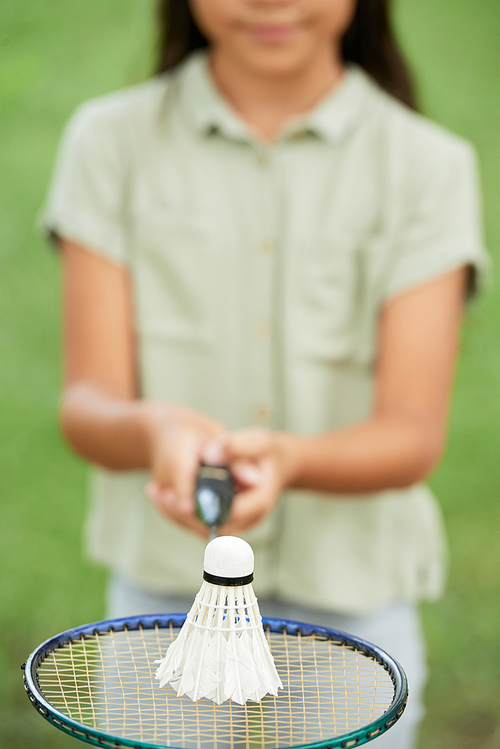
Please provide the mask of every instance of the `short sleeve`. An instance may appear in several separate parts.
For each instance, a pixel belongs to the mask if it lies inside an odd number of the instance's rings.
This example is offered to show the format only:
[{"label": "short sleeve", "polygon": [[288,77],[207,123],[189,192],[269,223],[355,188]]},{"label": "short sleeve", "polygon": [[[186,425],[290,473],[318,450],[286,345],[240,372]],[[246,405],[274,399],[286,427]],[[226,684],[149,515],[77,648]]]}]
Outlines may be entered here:
[{"label": "short sleeve", "polygon": [[430,155],[420,172],[413,191],[408,193],[408,205],[395,245],[395,255],[384,296],[389,297],[466,264],[470,270],[466,297],[472,298],[483,285],[489,265],[482,238],[480,200],[475,155],[471,147],[462,141],[456,141]]},{"label": "short sleeve", "polygon": [[52,237],[64,237],[74,240],[119,262],[126,262],[126,247],[124,225],[124,206],[126,163],[120,141],[119,126],[102,105],[91,102],[82,106],[71,119],[64,133],[48,198],[42,217],[43,228]]}]

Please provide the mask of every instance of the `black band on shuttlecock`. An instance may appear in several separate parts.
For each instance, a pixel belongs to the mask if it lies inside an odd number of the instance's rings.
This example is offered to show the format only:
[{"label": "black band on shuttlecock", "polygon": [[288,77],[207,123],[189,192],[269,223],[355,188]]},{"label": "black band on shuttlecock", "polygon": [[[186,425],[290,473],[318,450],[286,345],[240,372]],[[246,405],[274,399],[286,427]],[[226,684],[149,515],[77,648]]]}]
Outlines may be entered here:
[{"label": "black band on shuttlecock", "polygon": [[246,576],[236,578],[232,577],[224,577],[213,575],[204,570],[203,575],[203,579],[208,582],[216,585],[223,586],[241,586],[249,584],[253,581],[253,573]]}]

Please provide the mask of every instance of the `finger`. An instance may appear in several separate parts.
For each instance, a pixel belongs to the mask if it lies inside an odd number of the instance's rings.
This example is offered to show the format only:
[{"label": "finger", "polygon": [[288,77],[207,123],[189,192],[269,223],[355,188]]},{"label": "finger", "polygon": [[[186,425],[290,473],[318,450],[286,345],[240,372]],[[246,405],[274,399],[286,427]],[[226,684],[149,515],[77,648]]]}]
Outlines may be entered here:
[{"label": "finger", "polygon": [[257,527],[266,517],[268,513],[264,512],[247,517],[242,518],[239,520],[229,521],[220,528],[217,535],[238,536]]},{"label": "finger", "polygon": [[257,427],[253,427],[247,429],[237,430],[221,436],[220,440],[223,441],[225,452],[229,461],[234,461],[241,458],[254,459],[262,456],[266,454],[270,451],[272,444],[270,431]]},{"label": "finger", "polygon": [[164,509],[174,507],[176,500],[173,490],[169,488],[161,488],[154,482],[149,482],[145,488],[145,493],[148,498],[158,509],[162,508]]},{"label": "finger", "polygon": [[150,481],[145,487],[145,493],[148,498],[154,503],[156,503],[158,495],[159,488],[156,482]]},{"label": "finger", "polygon": [[169,460],[171,473],[171,484],[174,491],[183,507],[186,512],[190,511],[194,512],[194,502],[193,497],[195,488],[196,476],[200,462],[202,442],[198,435],[192,434],[186,434],[180,441],[176,449],[172,452]]},{"label": "finger", "polygon": [[201,453],[201,458],[203,462],[211,465],[224,465],[230,462],[231,471],[235,479],[245,487],[255,486],[261,483],[263,478],[263,474],[257,463],[253,460],[245,459],[234,459],[230,461],[226,447],[227,440],[232,438],[232,435],[222,435],[217,439],[212,441],[203,446]]},{"label": "finger", "polygon": [[202,447],[201,456],[202,461],[207,464],[217,466],[224,465],[227,461],[225,447],[221,438],[209,442]]},{"label": "finger", "polygon": [[187,512],[183,509],[183,505],[176,496],[174,491],[170,489],[160,489],[156,486],[149,484],[146,490],[148,496],[161,514],[178,525],[189,530],[202,538],[206,539],[209,535],[207,527],[197,518],[193,512]]},{"label": "finger", "polygon": [[271,510],[274,504],[271,500],[268,492],[260,489],[253,489],[237,494],[234,501],[229,518],[225,525],[220,528],[220,535],[234,535],[253,527],[259,523]]},{"label": "finger", "polygon": [[264,479],[264,474],[262,469],[258,463],[240,460],[231,463],[231,472],[236,480],[245,487],[255,487],[261,484]]}]

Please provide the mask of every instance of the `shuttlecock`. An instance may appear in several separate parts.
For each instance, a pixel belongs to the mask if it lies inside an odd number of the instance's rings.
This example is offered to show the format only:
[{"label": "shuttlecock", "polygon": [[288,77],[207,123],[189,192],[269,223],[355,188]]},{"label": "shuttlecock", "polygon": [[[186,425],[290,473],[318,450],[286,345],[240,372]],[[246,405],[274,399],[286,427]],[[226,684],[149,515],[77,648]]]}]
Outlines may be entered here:
[{"label": "shuttlecock", "polygon": [[170,645],[156,672],[156,677],[163,688],[169,682],[179,696],[187,694],[194,702],[205,696],[218,704],[230,699],[242,705],[248,700],[259,701],[267,694],[276,695],[282,684],[266,639],[256,597],[252,586],[254,563],[253,551],[248,543],[237,537],[223,536],[214,539],[206,547],[204,561],[204,582],[175,641]]}]

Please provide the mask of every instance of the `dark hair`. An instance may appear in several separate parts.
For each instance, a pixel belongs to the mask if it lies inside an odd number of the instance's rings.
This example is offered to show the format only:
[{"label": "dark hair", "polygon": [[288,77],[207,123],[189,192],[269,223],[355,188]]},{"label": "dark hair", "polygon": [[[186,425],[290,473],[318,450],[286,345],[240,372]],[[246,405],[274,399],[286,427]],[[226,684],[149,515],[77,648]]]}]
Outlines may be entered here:
[{"label": "dark hair", "polygon": [[[352,21],[344,36],[342,43],[342,53],[345,61],[357,63],[386,91],[410,107],[415,108],[415,99],[414,86],[409,68],[400,50],[391,26],[389,15],[390,0],[358,0],[356,10]],[[208,41],[196,26],[191,13],[188,0],[159,0],[158,13],[160,24],[159,47],[159,56],[156,71],[160,73],[175,68],[191,52],[208,46]]]}]

